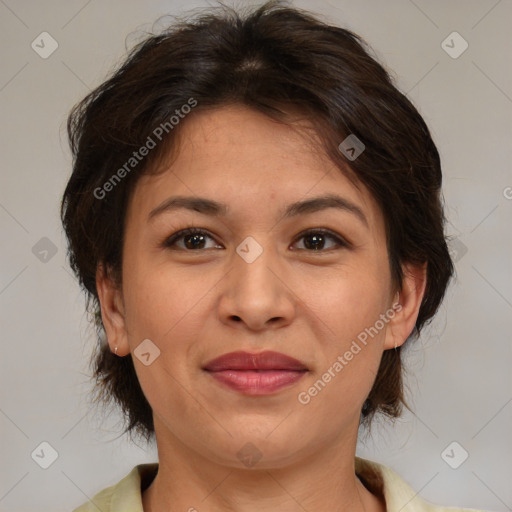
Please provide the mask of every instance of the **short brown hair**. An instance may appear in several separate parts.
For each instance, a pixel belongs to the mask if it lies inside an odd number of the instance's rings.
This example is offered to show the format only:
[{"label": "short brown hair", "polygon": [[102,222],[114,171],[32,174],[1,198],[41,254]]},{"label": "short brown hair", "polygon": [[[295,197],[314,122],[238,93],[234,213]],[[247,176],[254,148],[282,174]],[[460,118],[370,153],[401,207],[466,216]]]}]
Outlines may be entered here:
[{"label": "short brown hair", "polygon": [[[157,160],[169,152],[181,125],[169,129],[154,151],[105,191],[104,186],[155,131],[192,98],[196,102],[195,111],[235,103],[247,105],[281,122],[291,122],[285,107],[293,106],[312,120],[324,150],[343,173],[366,186],[381,207],[384,216],[390,266],[394,284],[399,289],[403,278],[402,263],[427,264],[427,284],[415,327],[407,342],[418,336],[422,327],[436,314],[454,270],[445,239],[441,187],[442,177],[439,154],[423,119],[411,102],[402,94],[359,36],[345,29],[329,25],[307,12],[290,7],[283,2],[271,1],[245,14],[223,6],[175,23],[158,35],[151,35],[137,45],[115,73],[74,107],[68,118],[68,131],[73,157],[73,170],[62,199],[61,217],[69,242],[69,262],[88,296],[88,307],[96,316],[99,336],[103,333],[95,278],[97,267],[102,263],[120,284],[123,235],[127,203],[140,175],[154,171]],[[123,409],[127,432],[140,434],[148,440],[154,435],[152,411],[139,384],[131,356],[116,357],[103,342],[93,355],[98,401],[114,401]],[[377,377],[361,411],[361,422],[369,425],[376,411],[397,418],[404,403],[401,356],[400,348],[384,351]],[[337,147],[350,134],[364,143],[365,149],[354,161]]]}]

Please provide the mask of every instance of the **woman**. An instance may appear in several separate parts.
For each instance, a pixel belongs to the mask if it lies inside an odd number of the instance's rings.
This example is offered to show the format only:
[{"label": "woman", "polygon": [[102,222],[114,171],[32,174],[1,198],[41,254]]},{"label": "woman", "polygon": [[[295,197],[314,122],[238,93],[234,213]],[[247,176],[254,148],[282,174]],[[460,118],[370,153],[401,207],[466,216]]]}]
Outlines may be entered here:
[{"label": "woman", "polygon": [[69,240],[70,262],[96,311],[101,344],[95,357],[95,374],[101,398],[116,401],[126,415],[127,431],[157,442],[159,463],[138,465],[119,483],[102,491],[74,512],[97,510],[104,512],[349,510],[366,512],[446,510],[426,503],[398,475],[380,464],[354,457],[360,423],[368,427],[376,413],[398,418],[403,402],[401,346],[414,340],[439,307],[453,270],[443,231],[440,158],[423,119],[353,32],[324,24],[309,14],[273,1],[245,15],[223,8],[180,23],[138,45],[119,70],[73,109],[68,124],[75,165],[62,202],[62,219]]}]

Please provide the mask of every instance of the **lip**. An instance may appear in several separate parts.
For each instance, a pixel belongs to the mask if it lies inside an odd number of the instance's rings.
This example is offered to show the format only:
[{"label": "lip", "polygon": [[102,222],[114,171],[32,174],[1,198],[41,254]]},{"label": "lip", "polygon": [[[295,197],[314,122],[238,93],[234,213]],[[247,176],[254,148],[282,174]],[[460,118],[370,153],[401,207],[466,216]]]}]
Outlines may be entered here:
[{"label": "lip", "polygon": [[296,359],[281,353],[270,351],[266,351],[258,353],[251,353],[243,351],[238,351],[225,354],[208,362],[202,369],[207,372],[216,380],[226,386],[241,393],[251,395],[263,395],[270,394],[292,385],[302,378],[309,369],[302,363]]},{"label": "lip", "polygon": [[303,371],[308,369],[305,365],[298,360],[281,353],[270,351],[266,351],[258,353],[251,353],[243,351],[237,351],[224,354],[208,362],[203,368],[208,371],[241,370],[278,370]]}]

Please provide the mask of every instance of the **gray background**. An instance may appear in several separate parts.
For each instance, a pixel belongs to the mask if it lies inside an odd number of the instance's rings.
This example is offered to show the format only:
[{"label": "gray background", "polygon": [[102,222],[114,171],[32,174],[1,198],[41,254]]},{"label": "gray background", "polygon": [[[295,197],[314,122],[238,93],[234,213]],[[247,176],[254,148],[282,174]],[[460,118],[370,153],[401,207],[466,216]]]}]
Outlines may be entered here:
[{"label": "gray background", "polygon": [[[512,195],[511,144],[512,138],[511,1],[323,0],[294,2],[296,6],[308,8],[364,37],[422,113],[440,150],[445,174],[444,190],[453,252],[457,260],[457,277],[435,322],[408,353],[410,400],[416,413],[407,413],[393,426],[376,424],[371,436],[361,439],[357,454],[382,462],[397,471],[424,498],[437,503],[501,511],[512,510],[512,428],[511,330],[512,296]],[[89,388],[87,361],[94,342],[84,311],[84,300],[65,260],[65,243],[58,217],[59,202],[71,165],[64,128],[67,114],[72,105],[102,81],[133,41],[135,29],[151,30],[152,22],[165,13],[177,14],[207,2],[161,1],[26,1],[0,0],[0,97],[2,156],[0,199],[1,251],[0,300],[2,329],[0,407],[1,456],[0,461],[0,511],[70,511],[99,490],[122,479],[135,464],[157,460],[155,450],[134,446],[116,430],[117,414],[103,418],[91,412],[87,400]],[[56,51],[44,60],[30,45],[45,30],[59,43]],[[455,30],[470,44],[458,58],[452,58],[440,44]],[[59,454],[48,470],[36,464],[51,453],[38,445],[46,440]],[[461,39],[447,39],[453,53],[463,48]],[[456,470],[449,466],[459,463],[465,449],[470,455]],[[458,442],[453,451],[444,449],[454,441]]]}]

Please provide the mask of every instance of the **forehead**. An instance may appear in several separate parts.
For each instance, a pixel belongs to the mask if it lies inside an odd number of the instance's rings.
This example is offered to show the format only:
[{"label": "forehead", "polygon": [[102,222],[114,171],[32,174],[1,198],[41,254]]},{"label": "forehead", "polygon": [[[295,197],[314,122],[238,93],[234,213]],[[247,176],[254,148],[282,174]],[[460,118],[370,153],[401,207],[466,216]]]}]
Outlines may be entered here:
[{"label": "forehead", "polygon": [[273,120],[263,114],[242,105],[233,105],[195,112],[185,119],[176,134],[175,147],[172,157],[158,174],[146,174],[139,179],[132,198],[130,210],[132,215],[147,214],[170,195],[182,195],[208,197],[228,205],[228,213],[240,219],[255,213],[248,210],[266,204],[265,208],[258,208],[263,213],[281,210],[283,205],[316,196],[331,194],[341,195],[362,209],[370,224],[379,229],[382,223],[380,210],[368,190],[360,182],[355,186],[327,156],[312,128],[307,122],[299,121],[290,126]]}]

